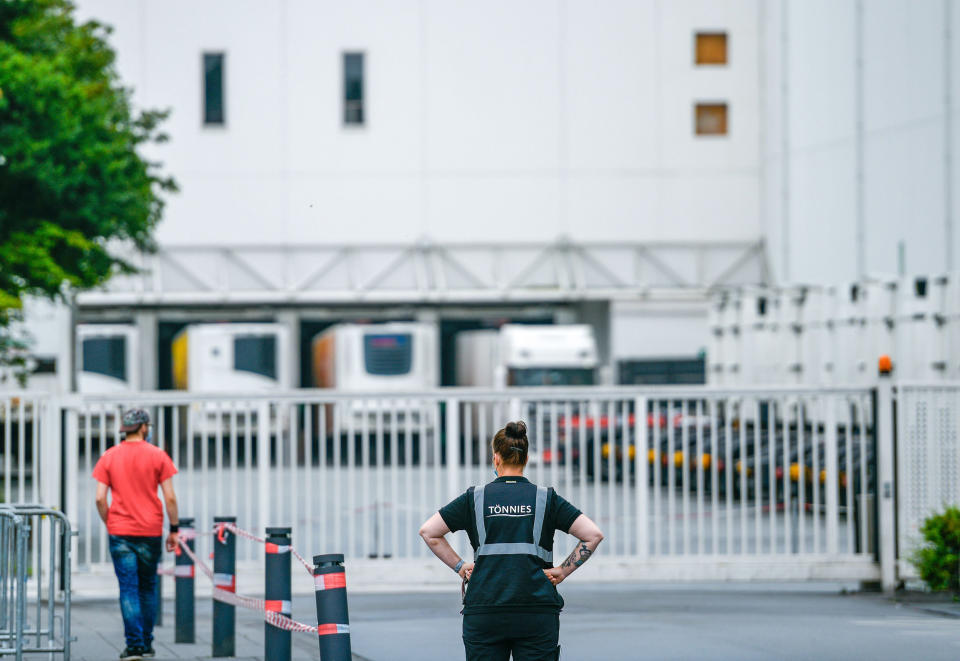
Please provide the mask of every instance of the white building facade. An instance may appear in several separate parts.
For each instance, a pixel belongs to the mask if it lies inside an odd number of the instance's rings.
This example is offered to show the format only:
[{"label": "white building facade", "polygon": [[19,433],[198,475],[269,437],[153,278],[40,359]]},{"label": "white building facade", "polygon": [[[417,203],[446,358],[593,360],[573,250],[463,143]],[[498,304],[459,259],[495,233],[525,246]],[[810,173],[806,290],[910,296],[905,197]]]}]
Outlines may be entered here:
[{"label": "white building facade", "polygon": [[960,195],[960,173],[956,155],[960,149],[960,5],[954,0],[796,0],[760,3],[762,34],[762,172],[761,216],[776,282],[832,284],[866,277],[919,274],[934,275],[960,270]]},{"label": "white building facade", "polygon": [[[455,259],[474,273],[515,270],[481,299],[489,309],[545,301],[554,320],[595,322],[606,363],[624,357],[695,355],[707,346],[705,293],[710,286],[767,279],[760,223],[758,19],[755,2],[491,2],[182,2],[82,0],[78,13],[112,25],[119,72],[139,106],[173,110],[165,128],[172,140],[150,152],[177,178],[182,192],[171,197],[156,239],[177,261],[147,285],[170,289],[185,265],[199,281],[225,280],[209,271],[210,257],[181,254],[202,247],[229,247],[266,282],[295,259],[249,255],[248,248],[316,246],[318,263],[325,247],[340,246],[355,255],[376,244],[402,253],[405,245],[463,248]],[[175,299],[101,295],[80,296],[81,314],[114,321],[146,305],[163,306]],[[573,253],[595,250],[581,263],[558,261],[556,282],[530,282],[525,294],[513,292],[538,269],[538,254],[554,245]],[[345,300],[315,281],[316,296],[295,299],[294,319],[331,316],[314,306]],[[697,34],[724,38],[721,63],[698,64]],[[723,108],[722,131],[698,131],[698,104]],[[309,270],[278,276],[285,292],[309,277]],[[438,316],[452,305],[477,305],[476,298],[445,295]],[[609,280],[605,292],[590,292],[590,268]],[[421,316],[429,295],[405,301]],[[366,280],[402,281],[400,270]],[[281,316],[283,306],[272,299],[263,301]],[[179,315],[184,298],[167,306]],[[633,254],[614,255],[617,247],[629,247]],[[491,256],[467,255],[473,246]],[[368,292],[357,304],[377,302]],[[389,251],[367,261],[390,260]],[[563,270],[575,284],[563,287]],[[246,283],[222,286],[231,292]]]},{"label": "white building facade", "polygon": [[[557,239],[625,241],[758,239],[758,31],[756,2],[595,2],[559,0],[516,2],[162,2],[143,0],[82,0],[81,13],[113,25],[120,74],[141,107],[171,108],[169,144],[154,152],[181,184],[182,191],[171,199],[157,238],[162,244],[412,242],[426,236],[435,241],[508,243]],[[363,122],[351,125],[344,122],[344,54],[363,55]],[[204,54],[223,55],[223,123],[204,123]],[[715,100],[730,105],[729,133],[723,137],[695,135],[694,103]],[[695,66],[694,39],[697,30],[727,33],[730,53],[726,66]]]},{"label": "white building facade", "polygon": [[[693,357],[708,346],[707,294],[718,287],[793,282],[832,283],[866,274],[956,268],[956,125],[958,13],[951,0],[843,2],[655,0],[488,2],[275,2],[80,0],[77,15],[112,25],[118,71],[141,108],[170,108],[169,142],[149,151],[179,181],[181,192],[171,197],[157,235],[162,252],[145,263],[145,276],[79,297],[77,320],[135,323],[149,348],[168,325],[193,320],[271,320],[291,325],[291,346],[305,346],[301,334],[344,319],[547,319],[596,325],[602,359]],[[157,356],[144,353],[144,388],[157,386]]]}]

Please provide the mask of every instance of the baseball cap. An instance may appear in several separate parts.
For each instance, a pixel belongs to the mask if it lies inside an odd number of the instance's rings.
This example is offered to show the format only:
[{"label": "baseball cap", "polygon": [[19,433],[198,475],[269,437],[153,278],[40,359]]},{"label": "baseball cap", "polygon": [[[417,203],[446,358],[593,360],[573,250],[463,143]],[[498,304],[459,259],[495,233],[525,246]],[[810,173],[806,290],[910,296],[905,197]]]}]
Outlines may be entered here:
[{"label": "baseball cap", "polygon": [[121,423],[121,432],[132,432],[137,430],[142,424],[150,424],[150,417],[147,411],[142,409],[130,409],[123,413]]}]

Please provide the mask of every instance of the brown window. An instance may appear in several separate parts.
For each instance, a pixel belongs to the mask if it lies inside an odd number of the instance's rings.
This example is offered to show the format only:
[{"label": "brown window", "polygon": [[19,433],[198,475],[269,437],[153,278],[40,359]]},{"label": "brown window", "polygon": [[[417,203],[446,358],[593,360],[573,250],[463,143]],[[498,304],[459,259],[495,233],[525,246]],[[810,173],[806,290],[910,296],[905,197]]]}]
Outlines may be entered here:
[{"label": "brown window", "polygon": [[695,107],[695,133],[698,135],[726,135],[728,132],[728,107],[726,103],[697,103]]},{"label": "brown window", "polygon": [[726,65],[728,60],[727,49],[727,34],[723,32],[698,32],[695,37],[695,65]]}]

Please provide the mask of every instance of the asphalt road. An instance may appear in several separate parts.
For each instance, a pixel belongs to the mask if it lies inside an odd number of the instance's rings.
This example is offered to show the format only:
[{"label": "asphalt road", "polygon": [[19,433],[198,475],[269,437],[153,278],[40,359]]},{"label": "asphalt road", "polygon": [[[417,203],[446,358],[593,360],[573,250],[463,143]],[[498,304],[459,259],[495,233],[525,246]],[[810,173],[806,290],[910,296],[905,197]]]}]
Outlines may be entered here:
[{"label": "asphalt road", "polygon": [[[562,658],[570,660],[677,659],[843,659],[897,659],[954,660],[960,657],[960,620],[932,613],[920,607],[895,604],[878,594],[842,594],[837,585],[690,585],[682,586],[610,585],[595,587],[576,583],[576,576],[560,588],[568,604],[561,616]],[[357,658],[373,661],[436,661],[463,658],[458,592],[427,594],[351,594],[349,598],[353,650]],[[122,638],[119,610],[114,601],[77,602],[73,628],[79,637],[73,658],[101,661],[116,657]],[[197,605],[197,645],[173,645],[172,602],[166,601],[167,625],[157,630],[158,660],[209,658],[209,605],[201,600]],[[262,659],[263,624],[252,611],[238,612],[238,658]],[[317,659],[319,651],[315,637],[294,634],[294,659]],[[314,609],[311,597],[294,598],[294,618],[309,622]]]},{"label": "asphalt road", "polygon": [[[842,595],[835,586],[690,586],[686,587],[616,586],[590,587],[572,583],[560,589],[568,604],[561,616],[562,659],[758,659],[960,659],[960,621],[895,604],[875,594]],[[351,599],[354,652],[373,661],[396,659],[442,660],[461,658],[459,595],[362,595]]]}]

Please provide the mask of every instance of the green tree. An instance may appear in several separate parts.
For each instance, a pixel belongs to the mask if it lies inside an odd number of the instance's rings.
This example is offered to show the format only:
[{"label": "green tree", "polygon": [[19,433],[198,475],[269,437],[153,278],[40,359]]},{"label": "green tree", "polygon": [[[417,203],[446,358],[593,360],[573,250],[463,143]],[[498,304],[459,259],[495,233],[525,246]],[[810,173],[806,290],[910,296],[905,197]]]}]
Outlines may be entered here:
[{"label": "green tree", "polygon": [[[174,180],[160,172],[160,164],[145,159],[140,150],[146,143],[166,140],[159,127],[167,112],[132,110],[131,91],[122,85],[114,65],[115,54],[106,41],[111,29],[96,22],[76,23],[73,5],[66,0],[0,0],[0,335],[26,295],[59,298],[70,292],[98,286],[117,273],[134,271],[128,257],[134,250],[153,250],[151,236],[163,210],[162,193],[177,190]],[[0,362],[8,344],[0,339]]]},{"label": "green tree", "polygon": [[960,508],[951,505],[941,514],[934,515],[926,519],[921,528],[925,543],[913,553],[912,561],[921,577],[933,591],[951,590],[956,591],[960,590]]}]

